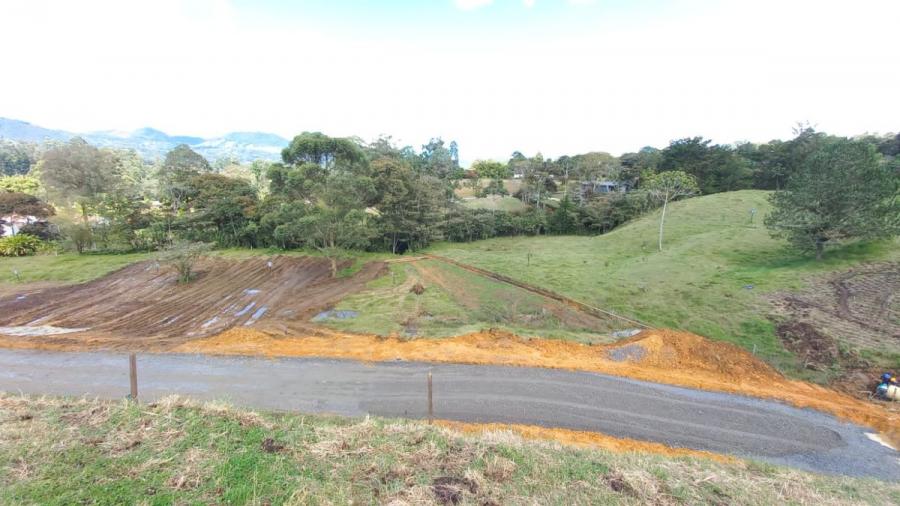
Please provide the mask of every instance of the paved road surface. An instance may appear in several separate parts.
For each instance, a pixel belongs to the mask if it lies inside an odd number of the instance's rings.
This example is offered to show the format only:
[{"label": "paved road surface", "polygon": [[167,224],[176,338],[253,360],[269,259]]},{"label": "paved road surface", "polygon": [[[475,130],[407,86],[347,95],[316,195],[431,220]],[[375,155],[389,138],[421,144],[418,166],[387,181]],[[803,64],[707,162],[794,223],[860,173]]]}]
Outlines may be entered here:
[{"label": "paved road surface", "polygon": [[[390,417],[422,418],[427,415],[426,372],[433,371],[435,418],[472,422],[504,422],[593,431],[690,448],[730,454],[827,473],[900,479],[900,454],[867,438],[865,429],[817,412],[793,408],[775,402],[700,391],[590,373],[531,368],[395,362],[370,364],[341,360],[293,358],[272,360],[263,358],[149,354],[138,356],[140,398],[148,400],[176,393],[202,399],[224,399],[245,407],[358,416],[368,414]],[[38,394],[89,395],[110,398],[122,398],[129,390],[127,355],[108,353],[70,353],[0,350],[0,390]]]}]

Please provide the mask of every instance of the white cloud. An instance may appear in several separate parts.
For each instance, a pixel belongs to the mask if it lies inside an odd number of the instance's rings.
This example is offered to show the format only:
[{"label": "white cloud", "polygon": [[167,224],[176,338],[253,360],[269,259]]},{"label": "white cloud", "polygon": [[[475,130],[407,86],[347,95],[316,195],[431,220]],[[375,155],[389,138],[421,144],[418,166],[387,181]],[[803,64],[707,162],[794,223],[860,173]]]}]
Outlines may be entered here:
[{"label": "white cloud", "polygon": [[466,11],[473,10],[490,5],[494,0],[454,0],[455,6],[460,9]]},{"label": "white cloud", "polygon": [[532,8],[536,4],[536,0],[522,0],[523,5],[527,8]]},{"label": "white cloud", "polygon": [[[371,139],[384,132],[417,147],[434,135],[459,141],[462,159],[505,158],[514,150],[553,156],[603,149],[616,154],[646,145],[665,146],[671,139],[702,134],[717,142],[760,141],[789,136],[794,122],[808,120],[828,132],[842,135],[899,129],[900,101],[892,100],[900,86],[900,66],[896,66],[896,19],[900,19],[900,1],[859,0],[852,5],[836,0],[758,0],[753,3],[680,0],[676,8],[632,12],[621,18],[613,11],[585,20],[586,30],[558,23],[539,33],[491,20],[499,30],[410,38],[393,29],[370,25],[365,33],[326,26],[307,16],[280,20],[256,19],[224,0],[122,2],[118,0],[92,1],[0,0],[0,47],[4,47],[4,74],[0,82],[0,116],[23,119],[43,126],[77,131],[155,127],[173,134],[213,136],[236,130],[270,131],[287,137],[306,130]],[[487,9],[484,18],[500,9]]]}]

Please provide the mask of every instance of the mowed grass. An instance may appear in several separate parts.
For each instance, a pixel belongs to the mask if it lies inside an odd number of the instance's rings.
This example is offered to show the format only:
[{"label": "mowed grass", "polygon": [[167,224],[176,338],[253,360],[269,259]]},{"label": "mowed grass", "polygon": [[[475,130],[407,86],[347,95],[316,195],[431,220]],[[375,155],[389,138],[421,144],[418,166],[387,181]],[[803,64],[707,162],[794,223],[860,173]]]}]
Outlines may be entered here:
[{"label": "mowed grass", "polygon": [[773,466],[740,461],[726,464],[699,458],[675,458],[639,453],[622,454],[524,440],[504,430],[474,437],[419,422],[375,418],[355,419],[279,413],[256,413],[216,403],[198,404],[174,396],[152,404],[22,396],[0,393],[0,504],[160,504],[472,504],[753,504],[897,504],[900,500],[900,485],[872,480],[822,476]]},{"label": "mowed grass", "polygon": [[663,252],[657,252],[658,210],[602,236],[556,236],[501,238],[469,243],[444,243],[430,248],[431,252],[547,288],[575,299],[659,326],[681,329],[744,346],[788,373],[813,379],[813,373],[802,370],[776,337],[767,295],[775,291],[801,289],[809,278],[845,269],[866,261],[900,260],[900,240],[852,244],[828,250],[824,261],[818,262],[787,248],[785,242],[771,237],[762,220],[770,208],[766,191],[739,191],[695,198],[674,203],[667,215]]}]

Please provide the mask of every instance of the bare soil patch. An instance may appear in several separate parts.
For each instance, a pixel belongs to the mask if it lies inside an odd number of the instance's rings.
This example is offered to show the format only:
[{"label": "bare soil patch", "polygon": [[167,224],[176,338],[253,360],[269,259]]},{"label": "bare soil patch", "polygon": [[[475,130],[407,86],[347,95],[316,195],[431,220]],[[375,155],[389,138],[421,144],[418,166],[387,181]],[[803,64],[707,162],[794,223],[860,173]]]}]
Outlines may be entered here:
[{"label": "bare soil patch", "polygon": [[[813,281],[807,289],[798,293],[778,293],[773,299],[777,314],[795,329],[807,325],[828,341],[846,343],[852,346],[890,352],[900,352],[900,263],[893,262],[864,265],[838,274]],[[828,343],[812,345],[816,348],[828,348]]]},{"label": "bare soil patch", "polygon": [[352,277],[331,278],[330,263],[326,259],[307,257],[275,257],[240,260],[209,258],[198,264],[198,278],[188,284],[179,284],[174,273],[152,261],[137,263],[97,280],[82,284],[38,290],[24,297],[15,294],[0,298],[0,327],[50,326],[70,329],[87,328],[82,332],[61,335],[29,336],[27,332],[18,332],[18,336],[7,336],[10,346],[25,347],[135,348],[162,351],[187,341],[217,334],[235,327],[250,327],[281,334],[309,331],[309,318],[362,287],[383,272],[383,263],[369,263]]},{"label": "bare soil patch", "polygon": [[866,265],[827,277],[814,280],[805,291],[797,293],[779,293],[772,299],[775,307],[776,333],[786,348],[796,355],[807,369],[819,371],[839,371],[829,383],[833,388],[860,398],[868,398],[883,371],[868,360],[862,358],[858,350],[866,349],[889,353],[900,353],[900,262]]}]

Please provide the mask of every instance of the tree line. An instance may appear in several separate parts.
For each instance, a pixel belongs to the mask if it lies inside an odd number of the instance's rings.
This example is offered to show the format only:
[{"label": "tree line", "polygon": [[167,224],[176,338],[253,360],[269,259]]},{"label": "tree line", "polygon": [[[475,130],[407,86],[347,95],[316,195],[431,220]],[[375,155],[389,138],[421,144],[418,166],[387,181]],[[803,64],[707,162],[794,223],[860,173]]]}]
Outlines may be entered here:
[{"label": "tree line", "polygon": [[[0,141],[0,217],[17,214],[46,218],[19,231],[77,252],[155,250],[177,241],[212,243],[219,247],[314,248],[332,256],[343,250],[403,251],[420,249],[437,240],[468,241],[500,236],[554,234],[603,233],[638,215],[687,196],[753,188],[772,190],[776,210],[766,221],[775,234],[786,236],[794,245],[820,254],[829,241],[896,233],[900,135],[839,138],[802,126],[791,140],[756,144],[720,145],[699,137],[675,140],[663,149],[649,147],[617,157],[600,152],[548,159],[516,152],[506,161],[477,160],[467,169],[460,167],[457,143],[434,139],[419,149],[396,146],[388,136],[367,144],[356,138],[333,138],[317,132],[302,132],[283,150],[280,162],[257,161],[247,165],[226,159],[211,163],[185,145],[176,147],[161,160],[148,163],[133,152],[97,148],[80,139],[46,145]],[[512,195],[526,204],[522,211],[508,212],[469,208],[457,195],[457,190],[469,185],[477,196]],[[615,181],[623,191],[594,195],[581,192],[581,182]],[[520,184],[510,193],[506,182],[513,178]]]}]

